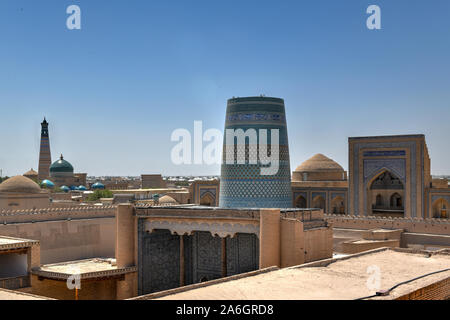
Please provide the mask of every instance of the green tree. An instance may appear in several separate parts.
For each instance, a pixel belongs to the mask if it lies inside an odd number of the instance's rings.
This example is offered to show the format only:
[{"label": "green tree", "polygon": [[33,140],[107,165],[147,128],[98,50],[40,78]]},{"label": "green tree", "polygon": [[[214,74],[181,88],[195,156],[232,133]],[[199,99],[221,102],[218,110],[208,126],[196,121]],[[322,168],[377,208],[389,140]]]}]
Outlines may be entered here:
[{"label": "green tree", "polygon": [[110,190],[104,189],[106,190],[95,190],[94,193],[90,194],[87,198],[87,201],[97,201],[101,198],[113,198],[113,194]]},{"label": "green tree", "polygon": [[1,183],[9,178],[10,177],[6,176],[4,177],[0,177],[0,183]]}]

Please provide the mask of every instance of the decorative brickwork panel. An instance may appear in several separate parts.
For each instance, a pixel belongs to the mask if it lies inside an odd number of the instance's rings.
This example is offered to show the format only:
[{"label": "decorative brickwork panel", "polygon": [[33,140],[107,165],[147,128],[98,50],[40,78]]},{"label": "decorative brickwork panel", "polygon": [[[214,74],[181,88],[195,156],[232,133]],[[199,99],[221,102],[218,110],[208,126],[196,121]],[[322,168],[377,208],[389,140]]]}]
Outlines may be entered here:
[{"label": "decorative brickwork panel", "polygon": [[[224,140],[223,162],[221,168],[219,203],[222,208],[292,208],[292,196],[291,192],[289,150],[284,101],[277,98],[259,97],[231,98],[227,106]],[[238,141],[236,137],[232,138],[236,142],[227,141],[227,135],[228,129],[232,132],[246,132],[253,133],[256,140],[251,142],[250,139]],[[277,169],[269,174],[264,170],[269,166],[260,160],[268,157],[269,149],[271,154],[274,150],[278,150],[274,160],[278,161]],[[278,141],[272,141],[272,129],[279,134]]]},{"label": "decorative brickwork panel", "polygon": [[369,178],[383,170],[388,170],[392,172],[399,177],[402,182],[406,181],[406,159],[381,159],[375,160],[371,159],[367,159],[363,161],[364,165],[364,181],[366,182]]},{"label": "decorative brickwork panel", "polygon": [[227,238],[227,266],[228,276],[234,275],[247,272],[253,271],[258,269],[259,263],[259,242],[257,237],[253,234],[249,234],[239,233],[233,238]]},{"label": "decorative brickwork panel", "polygon": [[155,230],[153,233],[139,232],[139,294],[146,294],[174,288],[178,287],[180,283],[180,237],[176,235],[172,235],[168,230]]},{"label": "decorative brickwork panel", "polygon": [[[212,237],[209,232],[197,232],[192,236],[193,244],[193,254],[192,261],[194,264],[192,269],[194,284],[206,279],[209,280],[221,278],[222,274],[222,253],[221,238],[217,237]],[[253,234],[238,233],[234,238],[226,238],[227,256],[227,274],[228,276],[242,273],[257,270],[259,265],[259,242],[257,236]]]},{"label": "decorative brickwork panel", "polygon": [[196,283],[207,280],[211,280],[220,278],[222,274],[221,249],[221,238],[217,236],[213,238],[210,232],[195,232],[193,236],[193,281]]},{"label": "decorative brickwork panel", "polygon": [[183,235],[184,247],[185,275],[185,285],[189,285],[194,283],[193,272],[193,238],[195,237],[186,235],[184,237]]},{"label": "decorative brickwork panel", "polygon": [[[138,263],[139,281],[139,295],[180,287],[180,237],[167,230],[157,229],[150,233],[145,232],[144,218],[139,220],[138,227],[138,245],[139,259]],[[184,272],[186,285],[217,279],[222,277],[222,238],[218,236],[213,237],[209,231],[195,231],[191,236],[183,235],[184,251]],[[226,237],[227,271],[228,276],[257,270],[259,266],[259,240],[255,234],[243,233],[237,233],[234,238]]]}]

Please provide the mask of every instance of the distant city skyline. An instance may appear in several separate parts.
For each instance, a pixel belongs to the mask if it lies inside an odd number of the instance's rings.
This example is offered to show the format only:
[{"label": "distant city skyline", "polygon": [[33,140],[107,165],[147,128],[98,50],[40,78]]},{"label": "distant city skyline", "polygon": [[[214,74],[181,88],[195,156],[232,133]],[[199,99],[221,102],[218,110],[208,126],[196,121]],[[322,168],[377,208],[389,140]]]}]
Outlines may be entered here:
[{"label": "distant city skyline", "polygon": [[[449,125],[450,121],[450,1],[436,0],[431,6],[425,1],[286,1],[279,3],[266,1],[188,2],[182,1],[134,1],[132,5],[124,1],[103,2],[58,0],[37,1],[21,0],[5,0],[0,3],[0,38],[5,45],[0,52],[0,105],[2,124],[0,128],[0,168],[4,177],[22,174],[32,168],[38,170],[40,124],[45,116],[49,123],[50,145],[53,162],[61,155],[74,166],[76,172],[86,172],[90,176],[138,176],[143,173],[160,173],[166,176],[220,175],[220,165],[174,165],[170,160],[170,152],[175,143],[170,141],[171,132],[181,127],[193,132],[194,121],[201,120],[205,129],[212,128],[223,130],[227,98],[265,95],[285,99],[291,170],[316,153],[321,153],[335,160],[348,171],[348,137],[408,134],[425,134],[431,160],[432,175],[450,175]],[[66,8],[75,2],[82,9],[82,30],[67,30],[66,25]],[[366,29],[366,8],[373,3],[381,7],[382,30]]]}]

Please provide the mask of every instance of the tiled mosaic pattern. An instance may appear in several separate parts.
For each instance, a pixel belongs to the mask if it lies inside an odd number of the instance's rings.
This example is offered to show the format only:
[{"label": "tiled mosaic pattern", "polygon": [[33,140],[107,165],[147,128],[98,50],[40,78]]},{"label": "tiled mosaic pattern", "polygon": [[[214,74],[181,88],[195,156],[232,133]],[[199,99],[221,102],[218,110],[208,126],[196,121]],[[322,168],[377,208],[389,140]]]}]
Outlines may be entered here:
[{"label": "tiled mosaic pattern", "polygon": [[[241,149],[235,148],[234,156],[240,156],[247,161],[243,164],[238,164],[236,160],[231,164],[227,164],[225,152],[221,172],[220,199],[219,203],[221,207],[234,208],[287,208],[292,207],[290,179],[290,171],[289,152],[284,103],[282,99],[259,97],[253,98],[238,98],[229,100],[227,110],[225,129],[241,129],[245,131],[254,128],[259,136],[259,129],[267,129],[270,138],[270,129],[278,129],[280,141],[279,152],[279,168],[275,175],[261,175],[261,168],[266,167],[260,163],[250,164],[248,159],[259,159],[254,153],[258,150],[247,147]],[[268,141],[269,149],[272,141]],[[224,152],[225,150],[225,139],[224,141]]]}]

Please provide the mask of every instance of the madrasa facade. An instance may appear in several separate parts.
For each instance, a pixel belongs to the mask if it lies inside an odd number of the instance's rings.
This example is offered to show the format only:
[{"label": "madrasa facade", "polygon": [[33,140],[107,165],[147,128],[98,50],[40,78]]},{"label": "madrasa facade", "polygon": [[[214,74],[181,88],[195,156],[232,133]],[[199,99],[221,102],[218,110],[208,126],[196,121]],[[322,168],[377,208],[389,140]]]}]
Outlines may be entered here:
[{"label": "madrasa facade", "polygon": [[432,218],[449,219],[450,191],[448,179],[434,179],[431,175],[431,162],[424,134],[416,135],[377,136],[371,137],[352,137],[348,138],[349,152],[349,170],[348,174],[340,165],[331,159],[321,154],[317,154],[300,165],[292,174],[292,191],[294,206],[300,208],[314,207],[323,209],[327,214],[339,214],[355,216],[371,216],[427,219]]}]

